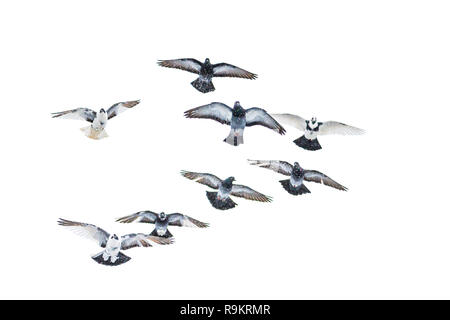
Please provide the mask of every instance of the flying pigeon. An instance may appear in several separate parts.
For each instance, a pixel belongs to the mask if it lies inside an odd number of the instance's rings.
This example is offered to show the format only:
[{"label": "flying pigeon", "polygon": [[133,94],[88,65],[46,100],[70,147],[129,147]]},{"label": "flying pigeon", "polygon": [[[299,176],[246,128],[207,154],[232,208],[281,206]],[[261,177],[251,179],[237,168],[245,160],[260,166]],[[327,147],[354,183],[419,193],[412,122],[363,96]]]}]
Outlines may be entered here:
[{"label": "flying pigeon", "polygon": [[205,173],[198,173],[185,171],[181,171],[181,175],[189,179],[208,186],[214,189],[218,189],[218,192],[211,192],[207,191],[206,194],[209,201],[214,208],[221,210],[225,210],[233,208],[237,205],[230,197],[231,196],[241,197],[246,199],[263,202],[271,202],[272,198],[258,192],[246,186],[242,185],[233,184],[235,177],[229,177],[223,181],[214,175]]},{"label": "flying pigeon", "polygon": [[105,130],[106,125],[109,119],[113,118],[119,114],[131,108],[140,103],[140,99],[135,101],[120,102],[113,105],[106,111],[102,108],[98,113],[88,108],[80,108],[59,112],[52,113],[52,118],[59,118],[80,120],[84,120],[91,123],[91,125],[81,129],[87,137],[98,140],[104,138],[108,136]]},{"label": "flying pigeon", "polygon": [[223,124],[229,125],[231,126],[231,130],[227,138],[224,139],[224,142],[236,146],[243,144],[243,134],[246,126],[262,125],[277,132],[282,135],[285,133],[285,129],[263,109],[259,108],[254,108],[244,109],[237,100],[234,105],[233,109],[224,104],[219,102],[215,102],[185,111],[185,117],[190,118],[202,118],[215,120]]},{"label": "flying pigeon", "polygon": [[159,60],[157,65],[164,67],[180,69],[186,71],[197,74],[200,76],[190,84],[199,91],[205,93],[216,90],[212,82],[212,77],[232,77],[250,79],[256,79],[257,75],[227,63],[211,64],[209,58],[206,58],[205,62],[203,63],[195,59],[188,58],[167,60]]},{"label": "flying pigeon", "polygon": [[174,226],[195,227],[204,228],[210,226],[206,223],[204,223],[188,216],[178,213],[166,214],[162,212],[158,214],[154,212],[150,211],[141,211],[134,214],[120,218],[115,221],[125,223],[137,222],[146,223],[151,223],[155,224],[155,228],[150,235],[160,237],[169,238],[173,237],[169,231],[167,226]]},{"label": "flying pigeon", "polygon": [[136,247],[151,247],[150,241],[160,244],[169,244],[174,243],[172,239],[161,238],[141,233],[135,234],[128,234],[120,237],[115,234],[110,235],[109,233],[94,225],[90,224],[71,221],[59,218],[58,224],[62,226],[68,227],[77,234],[83,237],[96,241],[104,250],[93,256],[92,257],[97,263],[110,266],[116,266],[128,262],[131,258],[122,253],[121,250],[125,250]]},{"label": "flying pigeon", "polygon": [[317,135],[339,134],[340,135],[360,135],[364,133],[364,130],[334,121],[318,122],[314,116],[311,120],[306,120],[299,116],[288,114],[270,114],[278,121],[294,127],[306,133],[299,138],[293,141],[298,146],[307,150],[315,151],[322,148],[317,139]]},{"label": "flying pigeon", "polygon": [[280,180],[280,182],[285,190],[292,195],[299,195],[307,193],[310,193],[309,189],[304,185],[304,181],[308,181],[312,182],[321,183],[339,190],[347,191],[347,188],[343,186],[321,172],[313,170],[306,170],[301,167],[298,162],[294,162],[294,165],[284,161],[271,160],[267,161],[261,160],[249,160],[250,164],[269,169],[287,176],[290,176],[290,179]]}]

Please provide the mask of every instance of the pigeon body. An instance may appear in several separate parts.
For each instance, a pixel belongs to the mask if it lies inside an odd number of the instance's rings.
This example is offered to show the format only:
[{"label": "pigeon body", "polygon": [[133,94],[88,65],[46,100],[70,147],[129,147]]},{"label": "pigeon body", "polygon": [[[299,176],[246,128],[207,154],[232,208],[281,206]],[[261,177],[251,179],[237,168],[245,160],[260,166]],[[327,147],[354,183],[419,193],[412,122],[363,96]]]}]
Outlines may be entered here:
[{"label": "pigeon body", "polygon": [[62,226],[68,227],[73,231],[79,235],[87,238],[96,241],[104,250],[93,256],[91,258],[100,264],[112,266],[116,266],[128,262],[131,258],[122,253],[121,250],[125,250],[136,247],[151,247],[150,241],[160,244],[171,244],[173,241],[169,239],[163,239],[150,235],[140,233],[136,234],[128,234],[120,237],[115,234],[110,235],[108,232],[92,224],[82,223],[63,219],[59,219],[58,224]]},{"label": "pigeon body", "polygon": [[225,210],[233,208],[237,205],[230,197],[231,196],[241,197],[250,200],[265,202],[272,202],[271,198],[248,187],[248,186],[233,184],[236,178],[232,177],[222,180],[214,175],[206,173],[200,173],[184,171],[181,171],[181,175],[189,179],[218,190],[218,192],[206,192],[207,197],[213,207],[220,210]]},{"label": "pigeon body", "polygon": [[52,113],[52,118],[60,118],[67,119],[84,120],[91,123],[91,125],[81,129],[87,137],[98,140],[104,138],[108,136],[105,130],[108,120],[113,118],[120,113],[137,105],[141,101],[137,100],[137,101],[120,102],[113,105],[106,111],[102,108],[98,113],[88,108],[80,108],[59,112]]},{"label": "pigeon body", "polygon": [[166,214],[162,212],[158,214],[154,212],[150,211],[142,211],[134,214],[117,219],[117,222],[126,223],[136,222],[147,223],[151,223],[155,224],[155,228],[150,235],[159,237],[168,238],[174,237],[169,231],[167,226],[174,226],[195,227],[204,228],[210,226],[206,223],[202,222],[183,214],[178,213]]},{"label": "pigeon body", "polygon": [[345,135],[360,135],[364,133],[364,130],[338,122],[334,121],[318,122],[314,116],[311,120],[306,120],[299,116],[290,114],[272,114],[273,118],[280,122],[294,127],[304,132],[304,135],[293,141],[298,146],[307,150],[314,151],[322,148],[318,140],[317,139],[318,135],[336,134]]},{"label": "pigeon body", "polygon": [[263,109],[259,108],[253,108],[245,109],[240,105],[239,101],[236,101],[233,108],[231,108],[224,104],[219,102],[215,102],[202,106],[188,110],[184,113],[186,118],[198,118],[211,119],[219,122],[223,124],[230,125],[231,129],[228,137],[223,141],[233,146],[237,146],[244,143],[243,138],[244,129],[248,126],[261,125],[273,130],[282,135],[285,133],[285,129]]},{"label": "pigeon body", "polygon": [[304,185],[304,181],[314,182],[324,184],[339,190],[347,191],[347,188],[343,186],[321,172],[313,170],[306,170],[301,167],[297,161],[292,165],[286,161],[269,160],[249,160],[250,164],[269,169],[287,176],[291,178],[284,180],[279,180],[285,190],[292,195],[299,195],[307,193],[310,193],[309,189]]},{"label": "pigeon body", "polygon": [[200,75],[199,77],[190,84],[202,93],[210,92],[215,90],[212,80],[213,77],[233,77],[249,79],[256,79],[257,75],[227,63],[211,64],[209,58],[206,58],[204,64],[195,59],[187,58],[182,59],[164,60],[157,61],[159,66],[179,69]]}]

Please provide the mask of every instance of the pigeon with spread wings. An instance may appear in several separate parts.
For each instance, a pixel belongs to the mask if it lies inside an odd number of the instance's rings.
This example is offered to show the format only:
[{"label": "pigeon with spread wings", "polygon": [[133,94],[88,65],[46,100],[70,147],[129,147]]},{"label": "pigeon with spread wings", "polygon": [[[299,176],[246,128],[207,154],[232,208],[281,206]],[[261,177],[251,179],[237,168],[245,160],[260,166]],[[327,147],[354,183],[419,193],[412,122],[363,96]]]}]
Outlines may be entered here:
[{"label": "pigeon with spread wings", "polygon": [[137,105],[140,101],[139,99],[135,101],[120,102],[113,105],[106,111],[102,108],[99,112],[94,111],[88,108],[80,108],[59,112],[52,113],[52,117],[55,118],[83,120],[91,123],[91,125],[81,129],[87,137],[98,140],[104,138],[108,136],[105,130],[108,121],[116,116],[121,113]]},{"label": "pigeon with spread wings", "polygon": [[213,207],[220,210],[225,210],[233,208],[237,205],[230,197],[231,196],[241,197],[250,200],[265,202],[271,202],[272,198],[256,191],[246,186],[242,185],[233,184],[235,177],[229,177],[223,181],[214,175],[206,173],[200,173],[184,171],[181,171],[181,175],[189,179],[208,186],[214,189],[218,189],[218,192],[212,192],[206,191],[207,198]]},{"label": "pigeon with spread wings", "polygon": [[321,172],[313,170],[306,170],[301,167],[298,162],[294,162],[294,165],[284,161],[270,160],[249,160],[250,164],[269,169],[281,174],[288,176],[290,176],[290,179],[280,180],[280,182],[285,190],[292,195],[299,195],[307,193],[310,193],[309,189],[304,185],[304,181],[320,183],[343,191],[347,191],[347,188],[343,186]]},{"label": "pigeon with spread wings", "polygon": [[174,68],[194,73],[200,76],[190,84],[203,94],[215,90],[212,80],[213,77],[231,77],[249,79],[256,79],[257,75],[230,64],[225,63],[211,64],[209,59],[207,57],[204,63],[192,58],[182,58],[184,59],[162,60],[157,61],[159,66],[170,68]]},{"label": "pigeon with spread wings", "polygon": [[146,223],[150,223],[155,224],[155,227],[151,234],[149,235],[168,238],[174,237],[173,236],[168,229],[168,226],[176,226],[193,227],[204,228],[209,226],[209,224],[197,220],[189,216],[178,213],[166,214],[164,212],[158,213],[160,214],[150,211],[141,211],[134,214],[120,218],[115,221],[125,223],[137,222]]},{"label": "pigeon with spread wings", "polygon": [[186,118],[198,118],[211,119],[219,122],[223,124],[230,125],[231,129],[228,137],[224,139],[224,142],[236,146],[243,144],[243,135],[245,127],[259,125],[266,127],[273,130],[281,135],[285,134],[285,129],[263,109],[259,108],[254,108],[244,109],[237,100],[234,105],[233,109],[222,103],[216,102],[188,110],[184,113]]},{"label": "pigeon with spread wings", "polygon": [[128,234],[120,237],[115,234],[110,235],[108,232],[92,224],[82,223],[63,219],[59,219],[58,224],[69,228],[74,232],[79,235],[97,242],[104,250],[93,256],[92,257],[97,263],[110,266],[116,266],[128,262],[131,258],[122,253],[121,250],[125,250],[136,247],[151,247],[150,241],[160,244],[169,244],[173,243],[173,239],[167,239],[141,233],[135,234]]},{"label": "pigeon with spread wings", "polygon": [[327,135],[331,134],[346,135],[360,135],[364,133],[364,130],[338,122],[334,121],[318,122],[314,116],[311,120],[306,120],[299,116],[290,114],[271,114],[273,118],[274,118],[280,122],[296,128],[304,132],[304,135],[293,141],[298,146],[307,150],[314,151],[322,148],[317,139],[317,135]]}]

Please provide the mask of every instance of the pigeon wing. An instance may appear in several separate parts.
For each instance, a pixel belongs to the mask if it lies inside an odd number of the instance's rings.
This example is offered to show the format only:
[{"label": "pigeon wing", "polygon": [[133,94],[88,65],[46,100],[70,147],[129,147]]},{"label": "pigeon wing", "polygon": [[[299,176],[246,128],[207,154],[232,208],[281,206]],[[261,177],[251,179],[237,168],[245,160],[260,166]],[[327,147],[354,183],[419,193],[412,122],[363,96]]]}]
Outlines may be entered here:
[{"label": "pigeon wing", "polygon": [[123,112],[135,106],[140,103],[140,100],[138,100],[134,101],[120,102],[113,105],[107,110],[108,119],[114,118],[114,117]]},{"label": "pigeon wing", "polygon": [[286,114],[271,114],[272,117],[278,121],[282,123],[293,127],[299,130],[304,131],[306,130],[306,121],[302,117],[295,115],[284,113]]},{"label": "pigeon wing", "polygon": [[110,235],[102,229],[94,225],[85,223],[76,222],[59,218],[58,224],[62,226],[68,227],[75,233],[83,237],[96,241],[101,247],[105,247]]},{"label": "pigeon wing", "polygon": [[263,202],[270,202],[272,201],[271,197],[269,197],[250,188],[246,186],[240,185],[236,185],[232,185],[231,195],[238,197],[241,197],[250,200],[258,201]]},{"label": "pigeon wing", "polygon": [[218,189],[222,181],[222,180],[215,176],[215,175],[204,173],[198,173],[185,171],[181,171],[181,175],[189,179],[208,186],[214,189]]},{"label": "pigeon wing", "polygon": [[126,250],[131,248],[140,247],[150,247],[152,246],[149,241],[153,241],[154,242],[162,245],[169,244],[173,243],[173,239],[168,238],[164,238],[141,233],[136,234],[134,233],[132,234],[128,234],[121,237],[121,250]]},{"label": "pigeon wing", "polygon": [[84,120],[92,123],[94,120],[96,116],[96,112],[88,108],[79,108],[75,109],[59,112],[52,113],[52,117],[55,118],[71,119],[78,120]]},{"label": "pigeon wing", "polygon": [[134,214],[117,219],[116,222],[127,223],[135,222],[148,223],[155,223],[156,220],[158,215],[157,213],[150,211],[141,211]]},{"label": "pigeon wing", "polygon": [[246,125],[249,126],[257,125],[261,125],[276,131],[277,132],[282,135],[285,133],[285,129],[273,118],[263,109],[259,108],[251,108],[246,110]]},{"label": "pigeon wing", "polygon": [[272,160],[247,160],[249,161],[251,165],[255,165],[264,168],[269,169],[281,174],[289,176],[292,174],[293,166],[289,163],[284,161]]},{"label": "pigeon wing", "polygon": [[257,78],[257,74],[255,74],[235,66],[230,64],[224,63],[221,63],[213,65],[213,76],[216,77],[233,77],[249,79],[255,79]]},{"label": "pigeon wing", "polygon": [[318,171],[312,170],[305,170],[304,176],[304,180],[312,182],[320,183],[334,188],[340,190],[345,191],[349,190],[347,188],[343,186],[324,174]]},{"label": "pigeon wing", "polygon": [[178,213],[175,213],[168,215],[168,219],[169,225],[175,226],[194,227],[204,228],[209,226],[209,224],[197,220],[191,217]]},{"label": "pigeon wing", "polygon": [[207,105],[205,105],[188,110],[184,112],[185,117],[190,118],[202,118],[215,120],[223,124],[229,125],[231,123],[232,113],[232,109],[226,105],[218,102],[214,102]]},{"label": "pigeon wing", "polygon": [[163,60],[159,60],[157,64],[163,67],[164,67],[180,69],[186,71],[197,74],[199,74],[202,66],[202,63],[195,59],[187,58],[182,58],[184,59]]},{"label": "pigeon wing", "polygon": [[319,135],[335,134],[342,135],[360,135],[364,133],[365,131],[356,127],[350,126],[339,122],[333,121],[327,121],[322,124],[319,128]]}]

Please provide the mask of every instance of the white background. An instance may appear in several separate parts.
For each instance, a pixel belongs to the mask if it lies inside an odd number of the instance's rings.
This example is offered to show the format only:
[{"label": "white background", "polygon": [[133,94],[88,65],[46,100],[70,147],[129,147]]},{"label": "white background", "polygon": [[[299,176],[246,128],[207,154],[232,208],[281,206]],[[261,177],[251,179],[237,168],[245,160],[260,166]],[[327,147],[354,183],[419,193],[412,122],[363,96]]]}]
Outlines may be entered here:
[{"label": "white background", "polygon": [[[447,131],[450,81],[449,2],[443,1],[168,1],[5,1],[0,4],[1,55],[0,66],[0,95],[2,104],[0,229],[1,247],[0,298],[69,298],[206,299],[425,298],[450,298],[450,281]],[[340,121],[366,129],[367,135],[352,137],[328,136],[320,138],[323,150],[308,153],[291,142],[302,134],[289,126],[284,137],[262,127],[246,128],[244,145],[235,148],[222,142],[230,129],[214,121],[183,118],[183,111],[215,100],[231,105],[238,99],[244,107],[260,106],[271,112],[290,112],[306,117]],[[97,264],[89,257],[102,249],[56,224],[58,217],[92,223],[115,233],[150,232],[153,225],[115,223],[115,218],[145,210],[180,212],[211,224],[209,229],[171,228],[177,244],[126,251],[132,261],[114,269]],[[211,207],[204,193],[209,188],[180,177],[181,169],[213,173],[222,178],[232,175],[240,182],[275,198],[270,205],[236,198],[237,208],[222,212]],[[257,81],[225,78],[214,79],[215,92],[201,95],[190,84],[196,75],[156,66],[156,60],[185,57],[235,64],[259,75]],[[294,197],[284,191],[278,181],[284,176],[246,164],[247,158],[298,161],[303,167],[322,171],[349,188],[347,193],[309,182],[310,194]],[[109,138],[97,141],[86,138],[79,129],[88,123],[51,118],[49,113],[78,107],[107,108],[115,102],[142,99],[139,105],[108,123]]]}]

